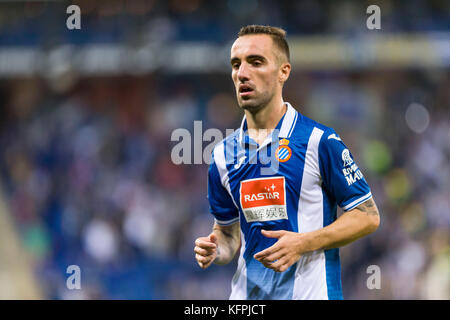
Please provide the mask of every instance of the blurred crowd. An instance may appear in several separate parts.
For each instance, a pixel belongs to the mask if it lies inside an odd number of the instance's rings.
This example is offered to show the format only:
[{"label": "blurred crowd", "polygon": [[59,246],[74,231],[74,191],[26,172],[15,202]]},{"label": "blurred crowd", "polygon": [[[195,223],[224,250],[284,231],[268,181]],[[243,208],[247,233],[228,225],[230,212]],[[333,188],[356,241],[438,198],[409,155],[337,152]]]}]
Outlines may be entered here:
[{"label": "blurred crowd", "polygon": [[[31,1],[3,4],[0,13],[0,45],[35,45],[50,46],[60,43],[73,43],[77,44],[123,42],[138,44],[144,42],[185,41],[203,41],[225,43],[235,36],[237,27],[249,22],[283,27],[290,34],[357,34],[365,30],[360,27],[365,26],[367,17],[366,10],[369,5],[378,4],[381,10],[383,32],[400,32],[445,31],[450,29],[450,2],[443,0],[413,0],[408,2],[396,0],[364,1],[352,0],[339,1],[323,0],[304,0],[300,1],[282,0],[220,0],[216,1],[196,0],[83,0],[62,1]],[[64,27],[69,16],[65,9],[72,3],[80,7],[82,16],[81,29],[74,32]]]},{"label": "blurred crowd", "polygon": [[[182,127],[193,133],[194,120],[202,120],[202,129],[217,128],[224,132],[239,127],[243,113],[238,107],[229,75],[221,73],[166,74],[156,71],[142,76],[101,77],[95,76],[78,78],[60,90],[41,77],[0,79],[0,182],[24,247],[33,258],[35,275],[48,299],[227,299],[231,290],[231,280],[237,263],[201,270],[193,258],[194,239],[209,234],[213,223],[206,196],[207,164],[173,164],[171,150],[177,142],[171,141],[171,132]],[[370,186],[381,215],[381,227],[373,234],[341,249],[343,291],[345,299],[450,299],[450,70],[366,70],[338,72],[301,72],[294,70],[284,90],[284,96],[299,112],[335,129],[350,149]],[[78,42],[133,41],[139,36],[169,41],[186,40],[227,42],[234,38],[238,27],[252,18],[252,22],[284,26],[290,34],[352,32],[353,15],[363,3],[347,0],[340,10],[334,10],[335,2],[321,1],[230,1],[212,2],[199,0],[162,2],[156,1],[79,1],[83,15],[81,32],[60,34],[52,25],[66,16],[53,17],[47,6],[65,6],[54,2],[28,3],[26,14],[16,12],[13,6],[0,11],[0,45],[47,44],[42,40]],[[450,5],[444,1],[414,1],[406,3],[383,1],[383,28],[393,31],[448,30]],[[71,264],[81,268],[81,290],[67,290],[66,271]],[[380,266],[382,288],[370,290],[367,286],[370,265]],[[34,28],[34,22],[44,18],[47,23]]]},{"label": "blurred crowd", "polygon": [[[139,78],[82,79],[68,93],[56,95],[40,78],[1,82],[2,110],[0,137],[0,161],[1,175],[10,206],[25,246],[37,262],[36,274],[50,298],[116,298],[147,299],[227,298],[235,263],[225,267],[214,266],[204,272],[197,266],[192,251],[194,238],[209,233],[213,223],[206,197],[206,165],[174,165],[171,159],[171,150],[176,142],[170,141],[172,131],[183,127],[193,133],[193,120],[202,120],[203,129],[218,128],[225,134],[225,128],[238,128],[242,114],[236,104],[229,77],[221,75],[181,76],[176,79],[157,74]],[[450,205],[449,183],[450,124],[449,109],[450,75],[447,71],[439,75],[416,72],[385,71],[341,74],[293,74],[285,90],[285,97],[302,113],[335,128],[352,151],[370,184],[381,214],[381,225],[377,233],[341,249],[344,295],[348,299],[377,298],[448,298]],[[66,287],[66,267],[74,264],[81,267],[83,290],[68,291]],[[379,265],[383,282],[380,290],[367,290],[367,268],[371,265]],[[427,116],[408,122],[405,116],[413,106],[421,106]]]}]

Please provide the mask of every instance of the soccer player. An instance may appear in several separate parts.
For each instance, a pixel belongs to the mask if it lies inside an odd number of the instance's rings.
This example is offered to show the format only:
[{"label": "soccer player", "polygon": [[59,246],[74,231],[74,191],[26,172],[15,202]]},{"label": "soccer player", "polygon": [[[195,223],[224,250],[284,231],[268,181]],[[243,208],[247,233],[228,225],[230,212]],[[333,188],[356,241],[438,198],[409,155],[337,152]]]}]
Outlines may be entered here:
[{"label": "soccer player", "polygon": [[[283,100],[282,89],[290,74],[289,49],[283,29],[267,26],[250,25],[242,28],[231,49],[231,69],[238,103],[245,113],[241,127],[214,147],[208,174],[208,196],[211,212],[215,219],[212,232],[207,236],[196,239],[194,251],[196,260],[202,269],[214,263],[221,265],[229,263],[240,249],[237,271],[232,280],[232,289],[230,299],[343,299],[340,270],[339,248],[373,232],[378,228],[380,220],[378,210],[366,181],[348,149],[335,131],[304,116]],[[345,211],[338,219],[336,213],[337,205]],[[263,153],[273,160],[269,163],[261,161]],[[275,168],[268,171],[262,169]]]}]

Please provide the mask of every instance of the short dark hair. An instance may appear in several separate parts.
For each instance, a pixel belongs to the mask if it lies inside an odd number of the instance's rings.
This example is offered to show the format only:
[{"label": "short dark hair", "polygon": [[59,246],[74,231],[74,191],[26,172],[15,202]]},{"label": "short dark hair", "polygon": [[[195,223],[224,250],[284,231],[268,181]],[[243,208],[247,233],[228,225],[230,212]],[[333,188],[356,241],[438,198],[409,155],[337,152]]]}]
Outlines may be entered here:
[{"label": "short dark hair", "polygon": [[274,43],[286,57],[288,62],[290,61],[290,55],[289,46],[286,39],[286,31],[281,28],[271,26],[255,25],[249,25],[241,28],[238,33],[238,37],[247,35],[264,34],[270,35],[272,38]]}]

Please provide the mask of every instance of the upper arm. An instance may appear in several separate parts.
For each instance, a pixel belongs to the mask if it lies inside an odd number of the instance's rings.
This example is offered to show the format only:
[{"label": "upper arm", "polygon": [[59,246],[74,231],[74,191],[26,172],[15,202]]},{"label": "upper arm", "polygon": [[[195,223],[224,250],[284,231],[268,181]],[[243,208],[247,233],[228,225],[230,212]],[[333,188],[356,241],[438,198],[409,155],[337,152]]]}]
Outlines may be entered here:
[{"label": "upper arm", "polygon": [[354,160],[352,155],[348,148],[332,129],[328,129],[323,133],[319,146],[319,159],[320,173],[322,180],[322,186],[326,191],[344,211],[352,210],[372,197],[370,189],[361,171]]},{"label": "upper arm", "polygon": [[368,200],[364,202],[353,209],[366,213],[369,216],[379,216],[379,212],[373,197]]},{"label": "upper arm", "polygon": [[364,214],[364,217],[367,217],[367,219],[370,223],[370,225],[374,230],[377,229],[380,223],[380,217],[378,209],[373,197],[368,200],[362,203],[350,211],[359,214]]}]

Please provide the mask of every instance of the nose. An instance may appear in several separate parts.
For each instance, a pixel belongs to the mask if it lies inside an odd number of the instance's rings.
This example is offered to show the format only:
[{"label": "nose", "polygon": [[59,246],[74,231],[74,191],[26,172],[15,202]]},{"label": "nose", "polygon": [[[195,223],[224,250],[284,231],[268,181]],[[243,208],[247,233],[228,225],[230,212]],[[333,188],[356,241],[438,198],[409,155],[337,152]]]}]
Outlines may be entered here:
[{"label": "nose", "polygon": [[248,65],[245,63],[241,63],[241,64],[239,67],[238,74],[237,72],[238,79],[239,81],[244,82],[248,80],[249,80],[249,72]]}]

